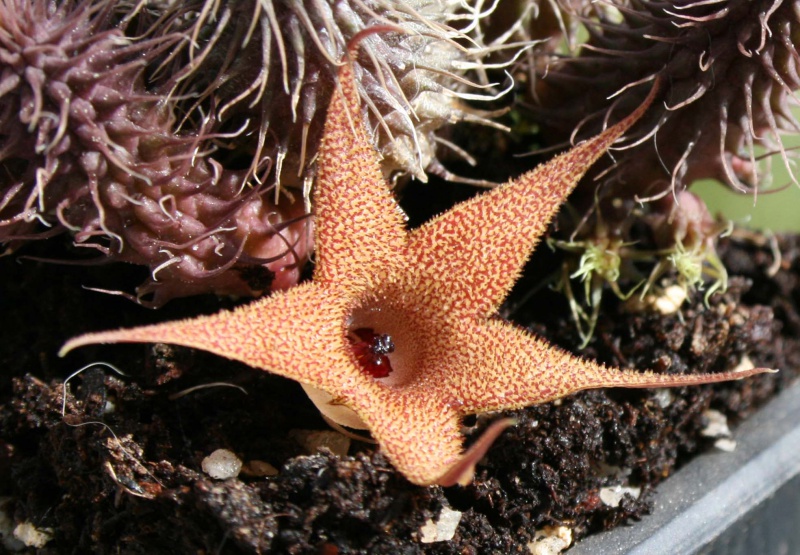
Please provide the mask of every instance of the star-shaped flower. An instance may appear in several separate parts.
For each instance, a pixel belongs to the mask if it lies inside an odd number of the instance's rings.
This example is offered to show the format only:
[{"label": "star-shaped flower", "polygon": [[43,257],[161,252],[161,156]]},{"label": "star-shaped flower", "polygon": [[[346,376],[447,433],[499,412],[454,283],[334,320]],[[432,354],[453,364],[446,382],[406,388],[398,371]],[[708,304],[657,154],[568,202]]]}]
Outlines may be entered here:
[{"label": "star-shaped flower", "polygon": [[79,336],[66,343],[61,354],[85,344],[123,342],[165,342],[206,350],[303,383],[325,415],[343,425],[368,428],[392,463],[413,483],[449,485],[471,481],[474,465],[510,420],[499,420],[465,453],[459,423],[462,416],[547,402],[584,389],[604,387],[660,387],[706,383],[745,377],[765,370],[679,376],[618,370],[572,356],[495,315],[497,310],[556,211],[581,176],[645,110],[652,97],[625,120],[540,167],[503,186],[461,204],[412,231],[405,229],[404,217],[381,176],[377,156],[365,134],[350,64],[342,63],[338,89],[329,104],[315,192],[317,263],[312,281],[229,312],[189,320]]}]

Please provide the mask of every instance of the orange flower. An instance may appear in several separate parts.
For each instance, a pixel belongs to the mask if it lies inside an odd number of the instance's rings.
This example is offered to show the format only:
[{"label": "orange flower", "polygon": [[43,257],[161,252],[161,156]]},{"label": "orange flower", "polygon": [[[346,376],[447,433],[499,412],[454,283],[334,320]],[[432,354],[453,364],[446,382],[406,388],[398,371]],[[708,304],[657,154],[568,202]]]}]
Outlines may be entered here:
[{"label": "orange flower", "polygon": [[740,378],[766,371],[761,369],[715,374],[676,376],[612,369],[574,356],[497,317],[496,312],[554,214],[580,177],[644,111],[653,97],[622,122],[542,166],[505,185],[459,205],[415,230],[406,230],[403,215],[382,178],[376,155],[365,135],[350,65],[344,62],[339,73],[340,90],[333,97],[327,115],[315,194],[317,263],[313,281],[265,298],[236,310],[190,320],[84,335],[67,342],[60,354],[86,344],[124,342],[164,342],[202,349],[302,382],[324,414],[340,424],[369,429],[391,462],[415,484],[465,484],[471,480],[475,464],[510,420],[500,419],[465,453],[459,427],[462,416],[550,401],[584,389],[604,387],[659,387],[698,384]]}]

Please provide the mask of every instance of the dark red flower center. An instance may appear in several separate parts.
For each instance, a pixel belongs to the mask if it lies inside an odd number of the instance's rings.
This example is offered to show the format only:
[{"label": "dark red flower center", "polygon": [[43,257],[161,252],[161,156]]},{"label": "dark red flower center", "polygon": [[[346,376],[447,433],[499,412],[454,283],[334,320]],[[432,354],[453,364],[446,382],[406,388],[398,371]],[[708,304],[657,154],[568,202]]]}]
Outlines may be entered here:
[{"label": "dark red flower center", "polygon": [[377,378],[387,377],[393,371],[388,355],[396,349],[391,337],[387,334],[376,334],[372,328],[358,328],[351,331],[348,337],[351,343],[356,358],[366,372],[371,376]]}]

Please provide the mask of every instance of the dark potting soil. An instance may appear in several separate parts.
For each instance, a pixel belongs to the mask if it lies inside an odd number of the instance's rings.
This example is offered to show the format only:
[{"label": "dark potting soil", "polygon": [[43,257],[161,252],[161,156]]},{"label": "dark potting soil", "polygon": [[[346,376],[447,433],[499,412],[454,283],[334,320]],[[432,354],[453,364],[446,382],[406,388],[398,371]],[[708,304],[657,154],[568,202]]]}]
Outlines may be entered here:
[{"label": "dark potting soil", "polygon": [[[696,452],[712,447],[714,440],[702,436],[710,407],[722,412],[733,425],[791,382],[800,368],[800,237],[779,237],[780,261],[764,238],[754,235],[725,240],[720,249],[732,277],[729,290],[704,306],[701,294],[685,305],[679,316],[626,311],[616,299],[607,299],[592,343],[580,353],[612,365],[676,373],[717,371],[734,367],[747,356],[755,365],[780,368],[781,373],[725,384],[668,390],[596,390],[512,413],[519,423],[504,433],[479,466],[473,485],[449,488],[410,486],[369,443],[353,442],[347,457],[305,452],[293,431],[328,429],[296,383],[200,352],[164,345],[124,345],[85,348],[62,360],[54,354],[65,340],[81,332],[180,318],[234,305],[211,297],[178,300],[153,313],[120,298],[81,289],[114,281],[130,291],[142,276],[129,276],[129,268],[68,267],[2,258],[2,331],[0,395],[0,500],[14,524],[29,523],[52,536],[39,553],[437,553],[526,553],[536,530],[549,525],[567,525],[576,538],[647,515],[653,489]],[[563,298],[545,287],[514,312],[514,320],[572,351],[579,341]],[[237,479],[216,482],[201,471],[201,460],[217,448],[228,448],[246,462],[266,461],[279,470],[275,476],[241,474]],[[436,521],[444,507],[463,513],[452,541],[422,544],[422,528],[428,520]],[[617,508],[600,499],[601,488],[620,484],[642,488],[640,497],[625,495]],[[125,377],[97,365],[69,381],[63,418],[63,379],[86,363],[103,360],[127,373]],[[484,415],[464,423],[468,437],[473,438],[498,415]],[[221,381],[245,388],[214,387],[174,396],[192,386]]]}]

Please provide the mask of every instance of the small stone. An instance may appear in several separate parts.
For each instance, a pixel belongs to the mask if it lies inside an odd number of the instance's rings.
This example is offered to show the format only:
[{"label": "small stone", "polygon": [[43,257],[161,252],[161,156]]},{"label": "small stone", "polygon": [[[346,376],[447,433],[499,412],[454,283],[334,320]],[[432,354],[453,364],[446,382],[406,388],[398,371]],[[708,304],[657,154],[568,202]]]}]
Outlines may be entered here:
[{"label": "small stone", "polygon": [[462,513],[443,506],[443,508],[436,522],[429,518],[420,530],[422,535],[420,541],[423,543],[431,543],[451,540],[454,536],[462,515]]},{"label": "small stone", "polygon": [[664,315],[668,315],[676,313],[687,298],[687,292],[685,288],[678,285],[673,285],[666,288],[661,295],[656,298],[653,304],[655,310]]},{"label": "small stone", "polygon": [[201,464],[202,470],[212,478],[222,480],[237,477],[242,467],[242,461],[232,452],[226,449],[218,449],[208,456],[204,458]]},{"label": "small stone", "polygon": [[614,486],[602,488],[599,493],[599,497],[604,504],[611,507],[618,507],[626,493],[630,495],[637,500],[641,493],[641,488],[617,485]]},{"label": "small stone", "polygon": [[731,452],[735,451],[737,444],[735,440],[728,438],[718,438],[714,444],[715,448],[721,451],[726,452]]},{"label": "small stone", "polygon": [[741,372],[746,371],[755,368],[755,365],[750,358],[746,355],[744,355],[737,366],[732,371]]},{"label": "small stone", "polygon": [[652,391],[651,397],[653,400],[660,408],[665,409],[670,406],[674,398],[672,393],[669,389],[665,388],[660,388]]},{"label": "small stone", "polygon": [[531,555],[557,555],[561,553],[572,544],[572,531],[570,527],[563,526],[545,526],[541,530],[537,530],[534,536],[534,541],[527,544],[527,546]]},{"label": "small stone", "polygon": [[732,433],[728,426],[727,417],[722,413],[713,409],[708,409],[703,414],[707,421],[706,427],[701,431],[701,435],[705,437],[716,438],[726,438],[731,437]]},{"label": "small stone", "polygon": [[48,528],[37,528],[29,522],[24,522],[17,525],[13,532],[14,538],[23,543],[26,547],[41,548],[52,539],[53,530]]},{"label": "small stone", "polygon": [[657,312],[663,315],[669,315],[677,312],[688,296],[686,289],[678,285],[673,285],[666,288],[658,294],[648,294],[642,299],[638,296],[631,297],[625,304],[625,308],[631,312],[639,312],[648,310]]}]

